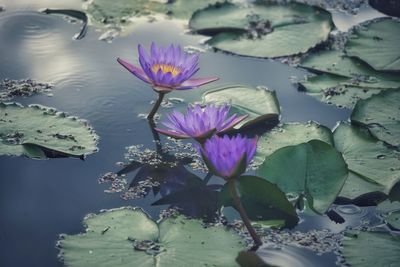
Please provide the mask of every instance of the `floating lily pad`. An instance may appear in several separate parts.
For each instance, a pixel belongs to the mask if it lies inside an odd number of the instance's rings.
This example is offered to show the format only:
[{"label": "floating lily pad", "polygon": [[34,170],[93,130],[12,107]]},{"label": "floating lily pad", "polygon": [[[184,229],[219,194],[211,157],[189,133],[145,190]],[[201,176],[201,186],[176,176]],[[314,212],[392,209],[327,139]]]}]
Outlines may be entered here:
[{"label": "floating lily pad", "polygon": [[364,88],[356,86],[352,86],[346,85],[348,78],[336,75],[328,74],[316,75],[318,76],[309,77],[305,80],[300,82],[299,85],[300,85],[299,89],[316,98],[322,102],[329,104],[333,104],[339,107],[343,107],[352,108],[356,104],[358,100],[368,98],[374,94],[378,94],[382,90],[373,88]]},{"label": "floating lily pad", "polygon": [[235,85],[237,86],[228,86],[205,92],[202,97],[205,103],[210,103],[221,104],[228,103],[232,106],[230,112],[240,115],[249,115],[246,119],[236,126],[236,129],[249,126],[270,120],[273,121],[279,120],[280,110],[279,104],[276,95],[275,91],[267,90],[263,88],[256,88],[245,86]]},{"label": "floating lily pad", "polygon": [[190,28],[199,33],[213,36],[207,43],[218,49],[240,55],[256,57],[278,57],[292,55],[306,52],[311,48],[326,40],[332,28],[334,28],[330,13],[323,9],[316,7],[298,3],[277,3],[269,1],[257,1],[254,3],[243,6],[238,4],[225,3],[213,5],[194,13],[189,23]]},{"label": "floating lily pad", "polygon": [[9,155],[16,156],[25,155],[32,158],[61,157],[82,157],[97,151],[97,141],[98,137],[90,127],[83,121],[73,117],[67,117],[65,113],[58,112],[54,109],[37,105],[32,105],[27,108],[15,103],[0,103],[0,155]]},{"label": "floating lily pad", "polygon": [[378,140],[372,136],[365,130],[356,126],[352,126],[346,123],[342,123],[335,129],[334,134],[335,146],[342,154],[350,170],[373,183],[384,186],[385,192],[391,188],[396,182],[400,180],[400,152],[397,151],[389,147],[383,142]]},{"label": "floating lily pad", "polygon": [[391,145],[400,147],[400,90],[391,90],[389,91],[385,91],[366,100],[359,101],[355,107],[351,115],[351,119],[353,123],[360,124],[368,128],[371,134],[377,138]]},{"label": "floating lily pad", "polygon": [[258,140],[257,147],[257,152],[255,157],[255,161],[261,163],[265,160],[265,158],[280,148],[287,146],[296,145],[316,139],[323,141],[329,144],[333,145],[333,136],[331,131],[329,128],[312,121],[307,123],[288,123],[284,124],[279,127],[275,128],[261,136]]},{"label": "floating lily pad", "polygon": [[[241,176],[234,182],[238,191],[244,208],[249,217],[253,221],[260,221],[281,220],[285,221],[285,227],[293,228],[298,222],[298,217],[295,209],[291,203],[287,199],[284,193],[274,184],[262,178],[254,176]],[[234,181],[230,181],[225,184],[220,193],[220,203],[224,206],[234,206],[229,191],[228,184]]]},{"label": "floating lily pad", "polygon": [[343,244],[342,253],[347,263],[354,267],[377,266],[387,267],[392,266],[397,266],[400,261],[400,238],[391,235],[387,233],[379,232],[360,232],[350,237],[345,237],[342,243]]},{"label": "floating lily pad", "polygon": [[165,1],[164,3],[161,1],[135,0],[136,1],[128,0],[120,0],[116,1],[102,0],[93,0],[87,7],[87,11],[91,17],[95,22],[103,24],[120,25],[127,24],[135,18],[143,16],[161,14],[171,16],[176,18],[188,20],[194,11],[207,7],[209,4],[216,3],[218,0],[205,0],[201,1],[193,0],[185,0]]},{"label": "floating lily pad", "polygon": [[400,51],[399,47],[400,39],[400,22],[389,18],[373,21],[367,25],[357,28],[350,37],[345,46],[346,53],[350,56],[359,58],[371,66],[376,70],[387,71],[400,71]]},{"label": "floating lily pad", "polygon": [[141,209],[121,208],[106,211],[96,215],[87,216],[84,221],[86,232],[82,234],[72,235],[65,235],[59,242],[60,254],[65,264],[70,267],[136,266],[236,266],[235,257],[239,251],[243,250],[245,246],[238,235],[222,226],[211,226],[204,228],[200,220],[190,220],[181,216],[164,219],[157,223],[152,220]]},{"label": "floating lily pad", "polygon": [[329,50],[313,54],[304,59],[301,66],[312,71],[321,72],[350,78],[347,80],[342,79],[337,81],[342,85],[351,86],[355,86],[364,88],[383,89],[393,89],[400,88],[400,76],[392,73],[376,71],[358,59],[346,56],[343,52],[335,50]]},{"label": "floating lily pad", "polygon": [[359,175],[351,171],[350,171],[345,183],[339,195],[341,197],[347,198],[348,199],[353,200],[360,196],[368,194],[374,192],[388,192],[386,191],[384,186],[371,182],[365,179]]},{"label": "floating lily pad", "polygon": [[317,212],[321,214],[325,213],[326,211],[335,200],[347,178],[348,172],[347,166],[343,159],[342,155],[330,145],[320,140],[312,140],[307,143],[303,143],[295,146],[289,146],[281,148],[266,158],[264,163],[258,169],[257,174],[271,182],[277,184],[280,189],[286,193],[294,193],[299,195],[303,194],[306,198],[310,207]]}]

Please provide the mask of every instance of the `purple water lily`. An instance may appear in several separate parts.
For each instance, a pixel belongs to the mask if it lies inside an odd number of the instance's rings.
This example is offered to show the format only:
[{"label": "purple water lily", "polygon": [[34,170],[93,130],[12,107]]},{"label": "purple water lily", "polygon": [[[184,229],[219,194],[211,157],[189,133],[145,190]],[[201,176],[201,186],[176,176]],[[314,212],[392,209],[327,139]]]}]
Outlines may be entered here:
[{"label": "purple water lily", "polygon": [[171,113],[167,115],[168,121],[161,122],[170,129],[165,130],[156,128],[157,131],[168,136],[176,138],[195,138],[200,144],[215,133],[220,133],[230,129],[245,119],[248,115],[238,116],[235,114],[229,117],[230,106],[228,105],[217,106],[211,104],[207,105],[203,108],[198,104],[187,107],[187,112],[185,115],[175,110]]},{"label": "purple water lily", "polygon": [[227,180],[236,177],[245,172],[246,168],[254,156],[256,151],[257,142],[257,138],[249,138],[243,137],[239,134],[232,137],[225,135],[222,138],[216,135],[206,141],[200,149],[203,158],[211,172]]},{"label": "purple water lily", "polygon": [[191,78],[199,69],[198,65],[199,61],[198,55],[192,55],[183,51],[180,46],[158,47],[153,43],[151,43],[150,56],[140,44],[138,47],[140,68],[119,58],[118,57],[118,62],[138,78],[147,83],[151,84],[156,91],[161,92],[169,92],[173,90],[184,90],[194,88],[214,81],[218,79],[217,77],[201,78]]}]

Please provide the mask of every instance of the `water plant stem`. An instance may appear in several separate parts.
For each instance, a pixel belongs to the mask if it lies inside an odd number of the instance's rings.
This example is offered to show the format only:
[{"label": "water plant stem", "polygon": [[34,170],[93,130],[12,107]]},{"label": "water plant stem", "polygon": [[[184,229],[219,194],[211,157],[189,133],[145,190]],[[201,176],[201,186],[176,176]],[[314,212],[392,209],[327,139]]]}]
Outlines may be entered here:
[{"label": "water plant stem", "polygon": [[262,242],[260,238],[257,234],[253,227],[252,227],[250,219],[249,219],[238,194],[236,187],[236,179],[230,179],[228,182],[228,186],[230,194],[233,200],[234,205],[236,209],[239,213],[249,233],[253,240],[256,247],[262,246]]},{"label": "water plant stem", "polygon": [[155,115],[158,109],[161,104],[164,97],[165,93],[161,92],[159,92],[158,98],[149,114],[148,114],[147,118],[148,120],[152,120],[154,119],[154,115]]}]

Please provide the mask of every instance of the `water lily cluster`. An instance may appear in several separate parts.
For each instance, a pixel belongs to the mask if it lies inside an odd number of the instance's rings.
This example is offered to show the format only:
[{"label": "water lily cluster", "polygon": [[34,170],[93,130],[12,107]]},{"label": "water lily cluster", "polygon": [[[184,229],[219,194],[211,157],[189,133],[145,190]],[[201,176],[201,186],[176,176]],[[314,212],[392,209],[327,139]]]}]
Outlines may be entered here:
[{"label": "water lily cluster", "polygon": [[[175,110],[167,115],[167,119],[162,122],[166,129],[156,128],[159,133],[178,139],[187,138],[192,138],[199,143],[198,150],[211,173],[228,181],[232,199],[256,245],[261,245],[261,241],[251,225],[250,221],[241,203],[235,184],[235,179],[245,172],[247,167],[255,154],[257,145],[257,138],[248,138],[239,134],[235,135],[228,135],[227,132],[244,120],[247,116],[230,115],[230,106],[226,104],[220,105],[209,104],[204,106],[196,104],[188,107],[185,114]],[[188,90],[215,81],[218,77],[202,78],[192,78],[199,69],[199,56],[189,54],[183,51],[180,46],[158,47],[152,42],[149,55],[141,45],[138,46],[140,68],[121,59],[117,61],[138,78],[152,86],[159,96],[147,119],[152,120],[166,93],[176,90]]]},{"label": "water lily cluster", "polygon": [[[226,104],[222,105],[209,104],[205,106],[197,104],[187,108],[186,115],[176,110],[167,115],[167,120],[161,123],[168,129],[156,128],[158,132],[174,138],[194,138],[200,145],[199,150],[210,171],[214,174],[227,179],[237,177],[244,172],[255,154],[257,138],[249,138],[238,135],[234,136],[222,135],[244,120],[247,116],[239,116],[235,114],[229,116],[230,106]],[[159,97],[148,117],[152,120],[165,94],[175,90],[185,90],[194,88],[217,80],[217,77],[199,78],[192,78],[199,69],[199,56],[195,54],[189,54],[183,51],[180,46],[157,47],[155,43],[151,43],[150,54],[139,44],[138,48],[139,61],[140,67],[136,66],[118,58],[118,62],[139,79],[151,85],[154,90],[158,93]]]}]

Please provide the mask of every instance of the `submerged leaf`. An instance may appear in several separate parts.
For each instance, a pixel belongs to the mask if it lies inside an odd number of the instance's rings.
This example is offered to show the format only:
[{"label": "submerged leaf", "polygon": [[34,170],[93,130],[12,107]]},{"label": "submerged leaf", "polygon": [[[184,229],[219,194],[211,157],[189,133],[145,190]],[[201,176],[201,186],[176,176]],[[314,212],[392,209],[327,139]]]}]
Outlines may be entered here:
[{"label": "submerged leaf", "polygon": [[270,1],[258,1],[244,6],[237,4],[226,3],[213,5],[194,13],[189,23],[190,28],[199,33],[213,36],[207,43],[218,49],[245,56],[262,57],[278,57],[292,55],[307,52],[309,49],[326,40],[331,30],[334,26],[329,12],[320,8],[299,3],[277,3]]},{"label": "submerged leaf", "polygon": [[295,146],[289,146],[281,148],[266,158],[265,162],[259,167],[257,174],[271,182],[277,184],[280,189],[286,193],[294,193],[300,195],[305,195],[309,205],[312,209],[321,214],[325,213],[330,206],[334,201],[339,193],[348,175],[348,170],[341,154],[330,145],[320,140],[312,140],[307,143],[303,143]]},{"label": "submerged leaf", "polygon": [[16,156],[25,155],[32,158],[37,158],[41,159],[45,158],[62,157],[77,157],[81,158],[88,154],[94,153],[98,149],[96,148],[98,137],[90,127],[85,122],[73,117],[67,117],[65,113],[58,112],[54,109],[37,105],[33,105],[26,107],[13,103],[9,104],[0,103],[0,155],[9,155]]},{"label": "submerged leaf", "polygon": [[[246,212],[251,220],[254,221],[285,220],[285,227],[292,228],[298,223],[298,218],[295,209],[287,199],[285,195],[277,186],[262,178],[254,176],[242,176],[235,180],[237,189]],[[224,206],[234,206],[229,192],[228,183],[226,183],[220,193],[220,203]]]},{"label": "submerged leaf", "polygon": [[187,219],[182,216],[168,218],[156,223],[147,216],[142,210],[126,207],[117,209],[108,210],[97,215],[87,216],[84,221],[86,232],[78,235],[64,235],[59,242],[60,254],[66,266],[72,267],[139,266],[228,266],[237,266],[235,259],[237,253],[245,248],[240,237],[231,230],[227,230],[222,226],[211,226],[204,228],[201,221]]},{"label": "submerged leaf", "polygon": [[234,127],[237,128],[241,128],[250,126],[268,121],[269,122],[275,123],[279,121],[280,109],[275,91],[271,91],[263,88],[256,88],[245,86],[235,85],[237,86],[228,86],[208,91],[203,94],[203,101],[206,103],[222,104],[227,103],[231,105],[230,113],[232,114],[236,113],[238,116],[243,115],[249,115],[246,119]]}]

